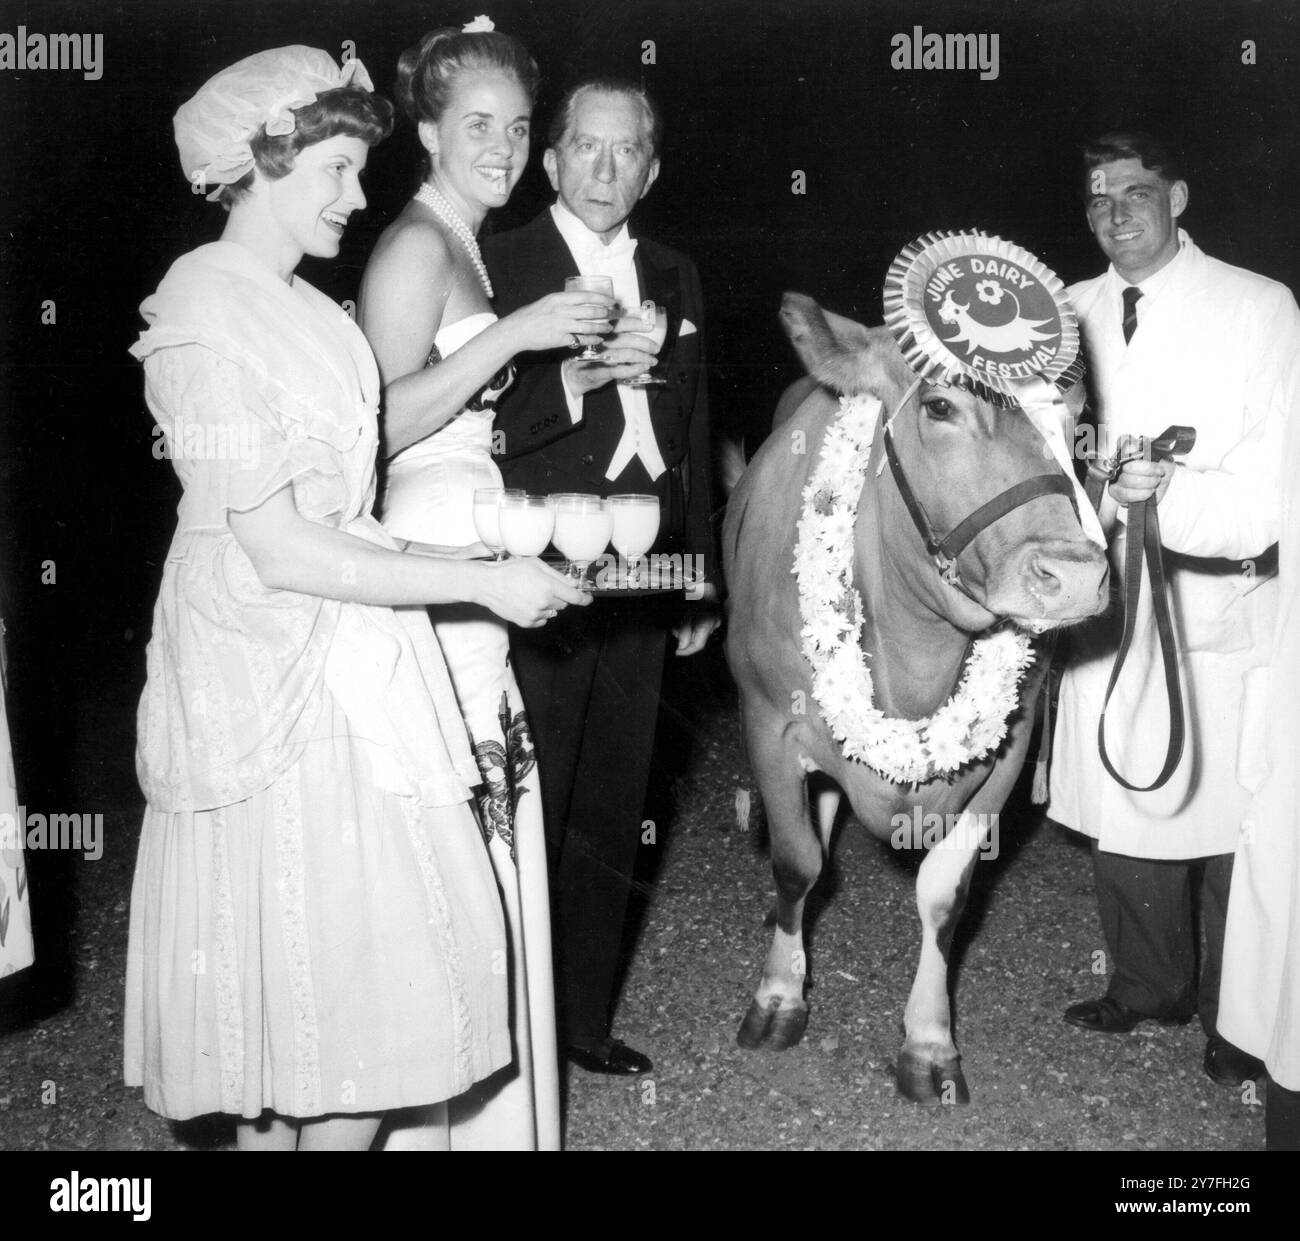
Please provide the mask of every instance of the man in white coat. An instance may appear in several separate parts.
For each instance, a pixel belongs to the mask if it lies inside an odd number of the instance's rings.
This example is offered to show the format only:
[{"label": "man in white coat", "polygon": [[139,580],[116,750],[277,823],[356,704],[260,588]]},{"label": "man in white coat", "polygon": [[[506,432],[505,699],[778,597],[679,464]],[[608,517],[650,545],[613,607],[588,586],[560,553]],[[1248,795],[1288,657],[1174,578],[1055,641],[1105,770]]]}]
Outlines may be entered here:
[{"label": "man in white coat", "polygon": [[[1300,312],[1285,286],[1206,256],[1177,224],[1188,203],[1189,190],[1169,149],[1148,134],[1110,133],[1085,149],[1087,223],[1111,265],[1105,274],[1069,290],[1080,315],[1102,439],[1113,445],[1121,435],[1156,436],[1172,423],[1195,427],[1197,444],[1180,462],[1131,462],[1110,486],[1101,514],[1110,542],[1112,569],[1122,579],[1127,505],[1153,497],[1158,506],[1188,733],[1181,762],[1166,785],[1154,792],[1129,792],[1105,772],[1097,752],[1098,721],[1118,639],[1118,618],[1112,615],[1075,633],[1074,661],[1063,676],[1049,812],[1057,822],[1091,836],[1100,917],[1113,971],[1105,996],[1068,1007],[1065,1020],[1088,1030],[1124,1034],[1145,1018],[1180,1024],[1197,1012],[1207,1037],[1205,1069],[1217,1083],[1237,1085],[1262,1071],[1259,1062],[1220,1036],[1217,1019],[1226,912],[1235,851],[1263,760],[1263,700],[1278,594],[1275,568],[1280,516],[1280,466],[1284,424],[1300,410]],[[1107,710],[1107,747],[1118,769],[1134,784],[1150,783],[1162,763],[1170,724],[1148,583],[1143,582],[1130,656]],[[1197,977],[1196,896],[1205,940]]]}]

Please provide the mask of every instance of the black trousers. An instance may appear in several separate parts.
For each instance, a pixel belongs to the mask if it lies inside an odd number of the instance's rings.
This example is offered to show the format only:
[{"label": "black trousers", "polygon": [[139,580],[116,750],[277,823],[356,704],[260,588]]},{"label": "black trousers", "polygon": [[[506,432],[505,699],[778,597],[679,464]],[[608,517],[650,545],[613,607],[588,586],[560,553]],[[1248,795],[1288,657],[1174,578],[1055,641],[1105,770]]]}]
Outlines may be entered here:
[{"label": "black trousers", "polygon": [[[1233,862],[1232,853],[1185,861],[1155,860],[1131,857],[1102,851],[1093,843],[1093,860],[1100,920],[1114,970],[1107,992],[1114,999],[1147,1016],[1180,1017],[1197,1013],[1206,1036],[1216,1033],[1226,916]],[[1198,893],[1204,946],[1198,979],[1194,894]]]},{"label": "black trousers", "polygon": [[664,599],[597,599],[587,608],[570,608],[541,630],[512,630],[512,659],[534,734],[541,783],[550,869],[560,1034],[563,1044],[588,1048],[609,1034],[629,898],[650,774],[668,628],[678,613]]}]

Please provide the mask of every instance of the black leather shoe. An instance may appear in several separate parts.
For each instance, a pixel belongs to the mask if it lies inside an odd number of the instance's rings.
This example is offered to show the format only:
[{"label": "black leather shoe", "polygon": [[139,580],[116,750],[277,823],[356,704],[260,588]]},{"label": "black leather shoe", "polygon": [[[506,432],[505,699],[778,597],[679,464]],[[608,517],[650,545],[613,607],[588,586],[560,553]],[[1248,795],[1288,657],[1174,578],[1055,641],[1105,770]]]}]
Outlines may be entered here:
[{"label": "black leather shoe", "polygon": [[1247,1081],[1253,1081],[1264,1074],[1263,1063],[1218,1035],[1208,1038],[1203,1064],[1206,1073],[1216,1084],[1231,1088],[1237,1088]]},{"label": "black leather shoe", "polygon": [[1091,1031],[1112,1034],[1128,1033],[1144,1020],[1154,1020],[1163,1026],[1177,1026],[1187,1024],[1191,1017],[1155,1017],[1130,1008],[1106,994],[1098,999],[1081,1002],[1066,1009],[1063,1015],[1066,1022]]},{"label": "black leather shoe", "polygon": [[651,1059],[617,1039],[607,1038],[590,1048],[567,1047],[567,1056],[570,1061],[588,1072],[607,1075],[627,1076],[648,1073],[653,1069]]}]

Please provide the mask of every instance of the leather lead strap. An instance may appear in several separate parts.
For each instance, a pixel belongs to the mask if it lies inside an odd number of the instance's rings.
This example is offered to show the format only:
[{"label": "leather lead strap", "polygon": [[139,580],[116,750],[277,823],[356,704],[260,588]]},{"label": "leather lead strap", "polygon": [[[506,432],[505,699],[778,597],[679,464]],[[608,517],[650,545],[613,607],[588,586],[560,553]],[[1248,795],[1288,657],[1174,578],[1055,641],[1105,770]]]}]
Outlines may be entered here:
[{"label": "leather lead strap", "polygon": [[[1177,663],[1177,655],[1167,592],[1156,502],[1149,500],[1129,505],[1125,556],[1124,597],[1124,621],[1121,639],[1106,691],[1098,726],[1099,756],[1106,771],[1126,790],[1138,792],[1154,791],[1167,783],[1181,759],[1185,735],[1185,723]],[[1145,786],[1134,784],[1119,773],[1108,755],[1105,734],[1106,710],[1130,649],[1136,626],[1136,617],[1141,585],[1144,557],[1148,568],[1153,608],[1162,660],[1170,719],[1169,739],[1164,764],[1153,782]],[[1088,498],[1098,504],[1106,481],[1090,473],[1087,485]]]}]

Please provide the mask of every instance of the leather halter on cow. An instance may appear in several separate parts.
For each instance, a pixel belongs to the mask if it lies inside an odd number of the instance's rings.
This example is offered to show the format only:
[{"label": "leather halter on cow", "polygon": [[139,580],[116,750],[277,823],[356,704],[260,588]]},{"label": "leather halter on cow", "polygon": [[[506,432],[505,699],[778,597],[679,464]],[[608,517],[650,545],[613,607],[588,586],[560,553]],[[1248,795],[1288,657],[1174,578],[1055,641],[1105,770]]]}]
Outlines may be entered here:
[{"label": "leather halter on cow", "polygon": [[[926,380],[965,387],[997,407],[1036,411],[1047,421],[1063,414],[1061,394],[1073,388],[1083,374],[1077,319],[1058,278],[1030,253],[1000,239],[976,233],[929,233],[904,248],[891,265],[884,291],[886,321],[916,378],[885,425],[884,446],[891,473],[912,521],[946,583],[964,590],[956,558],[983,530],[1016,509],[1044,495],[1065,495],[1080,519],[1079,491],[1061,442],[1053,445],[1059,469],[1027,478],[993,497],[940,538],[909,481],[891,432],[895,416]],[[1100,529],[1093,524],[1087,533],[1101,542]],[[959,328],[954,336],[946,332],[952,323]],[[957,300],[965,290],[966,304]]]},{"label": "leather halter on cow", "polygon": [[885,841],[915,812],[947,822],[948,834],[926,854],[916,878],[922,952],[906,1010],[897,1081],[904,1096],[924,1103],[963,1102],[969,1097],[951,1032],[946,954],[976,858],[1024,760],[1042,671],[1030,636],[1102,611],[1108,595],[1104,543],[1090,506],[1078,502],[1060,415],[1081,371],[1075,316],[1058,278],[1024,250],[983,234],[930,234],[905,249],[892,267],[886,289],[886,328],[871,329],[826,313],[808,299],[787,294],[781,317],[811,376],[787,392],[777,416],[788,410],[748,467],[729,501],[723,539],[729,590],[728,660],[740,690],[747,748],[769,824],[777,892],[776,929],[760,983],[737,1037],[743,1047],[784,1048],[800,1040],[807,1022],[802,916],[805,899],[824,862],[842,794],[869,832]]},{"label": "leather halter on cow", "polygon": [[[1056,494],[1064,495],[1070,500],[1077,517],[1079,511],[1075,486],[1069,477],[1059,471],[1035,476],[1017,483],[983,504],[942,537],[936,534],[925,508],[917,498],[908,480],[894,443],[891,418],[883,427],[883,441],[892,476],[915,527],[945,582],[969,594],[962,582],[957,561],[962,551],[986,528],[1018,508],[1041,496]],[[919,378],[905,395],[900,408],[922,383]]]}]

